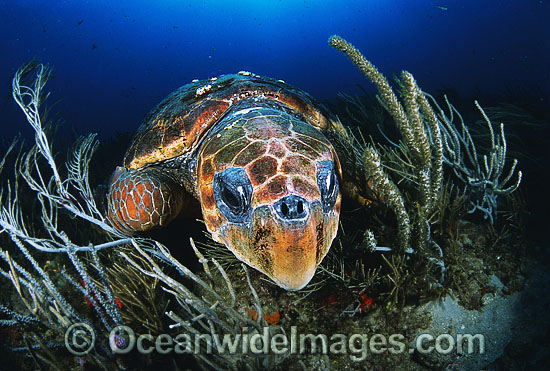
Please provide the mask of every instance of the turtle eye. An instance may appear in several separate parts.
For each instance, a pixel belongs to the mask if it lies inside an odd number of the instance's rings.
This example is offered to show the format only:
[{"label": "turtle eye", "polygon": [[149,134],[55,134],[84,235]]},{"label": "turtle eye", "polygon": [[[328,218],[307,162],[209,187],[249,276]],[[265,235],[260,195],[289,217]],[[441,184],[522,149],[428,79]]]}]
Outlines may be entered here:
[{"label": "turtle eye", "polygon": [[228,221],[236,223],[244,223],[250,221],[252,187],[251,183],[243,168],[229,168],[220,173],[215,174],[213,184],[214,197],[217,205],[221,213],[225,216]]},{"label": "turtle eye", "polygon": [[335,173],[333,162],[329,161],[321,161],[318,166],[317,178],[317,182],[321,195],[321,201],[323,209],[323,212],[327,213],[331,211],[335,203],[338,196],[339,191],[339,187],[338,180]]}]

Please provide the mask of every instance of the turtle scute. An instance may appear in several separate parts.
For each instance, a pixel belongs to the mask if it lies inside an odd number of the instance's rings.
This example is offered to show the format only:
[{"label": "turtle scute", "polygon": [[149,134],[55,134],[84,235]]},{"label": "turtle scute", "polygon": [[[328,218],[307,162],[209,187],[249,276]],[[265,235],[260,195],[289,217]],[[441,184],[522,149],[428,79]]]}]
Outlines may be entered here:
[{"label": "turtle scute", "polygon": [[340,207],[340,164],[333,146],[324,134],[328,131],[344,131],[340,124],[322,106],[306,93],[283,82],[250,74],[236,74],[194,82],[176,90],[154,108],[140,127],[126,153],[123,165],[114,172],[108,196],[108,217],[117,228],[132,233],[166,225],[185,209],[192,196],[199,199],[206,227],[214,239],[224,244],[239,259],[264,273],[284,289],[295,290],[305,287],[328,250],[337,232]]}]

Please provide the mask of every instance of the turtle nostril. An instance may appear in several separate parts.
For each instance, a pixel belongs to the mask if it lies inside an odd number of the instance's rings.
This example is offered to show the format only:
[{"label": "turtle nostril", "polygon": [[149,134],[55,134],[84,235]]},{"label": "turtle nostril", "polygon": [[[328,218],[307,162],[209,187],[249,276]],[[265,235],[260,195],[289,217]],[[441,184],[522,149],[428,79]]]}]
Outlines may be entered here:
[{"label": "turtle nostril", "polygon": [[289,213],[289,209],[286,203],[283,202],[281,205],[281,212],[284,217],[288,217]]},{"label": "turtle nostril", "polygon": [[301,197],[295,195],[291,195],[283,198],[278,201],[274,204],[274,208],[282,219],[288,220],[301,219],[307,216],[307,202]]}]

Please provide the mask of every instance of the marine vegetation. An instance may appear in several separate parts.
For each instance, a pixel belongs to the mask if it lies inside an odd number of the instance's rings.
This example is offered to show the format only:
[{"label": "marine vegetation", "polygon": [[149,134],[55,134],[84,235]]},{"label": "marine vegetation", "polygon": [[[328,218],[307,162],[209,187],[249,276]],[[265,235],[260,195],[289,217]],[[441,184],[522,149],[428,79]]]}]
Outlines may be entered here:
[{"label": "marine vegetation", "polygon": [[[300,337],[300,351],[280,341],[269,349],[265,338],[281,340],[304,334],[401,333],[411,337],[428,322],[427,314],[414,312],[417,305],[450,294],[458,297],[464,306],[479,309],[492,289],[488,278],[498,262],[502,280],[511,290],[520,288],[514,256],[521,252],[521,241],[511,239],[506,229],[518,225],[523,207],[520,198],[510,194],[520,186],[521,172],[515,172],[517,160],[507,164],[507,148],[503,125],[496,130],[479,104],[475,103],[487,126],[488,148],[477,144],[456,108],[446,98],[442,106],[419,88],[411,73],[403,72],[393,86],[354,46],[337,36],[330,37],[329,43],[348,57],[379,90],[376,99],[344,98],[340,105],[344,112],[338,116],[347,130],[327,130],[324,134],[338,156],[342,171],[342,193],[346,197],[338,233],[328,253],[305,288],[294,292],[283,289],[263,274],[242,264],[228,249],[208,236],[185,245],[197,259],[179,259],[175,251],[188,243],[186,238],[176,246],[166,246],[145,233],[135,234],[102,208],[103,198],[95,190],[90,174],[98,144],[94,134],[78,139],[63,162],[52,141],[53,125],[46,120],[44,87],[50,76],[50,69],[34,62],[20,67],[13,80],[13,96],[36,135],[30,150],[16,140],[6,148],[0,167],[2,178],[0,221],[0,274],[4,279],[0,303],[0,329],[6,353],[28,368],[81,369],[92,365],[105,369],[124,369],[151,366],[179,369],[191,362],[204,369],[363,369],[367,367],[389,368],[416,362],[410,354],[366,354],[353,343],[337,342],[328,355],[325,340]],[[390,117],[393,126],[383,125],[382,116]],[[115,172],[114,188],[120,176],[126,176],[122,170]],[[143,351],[135,350],[136,336]]]}]

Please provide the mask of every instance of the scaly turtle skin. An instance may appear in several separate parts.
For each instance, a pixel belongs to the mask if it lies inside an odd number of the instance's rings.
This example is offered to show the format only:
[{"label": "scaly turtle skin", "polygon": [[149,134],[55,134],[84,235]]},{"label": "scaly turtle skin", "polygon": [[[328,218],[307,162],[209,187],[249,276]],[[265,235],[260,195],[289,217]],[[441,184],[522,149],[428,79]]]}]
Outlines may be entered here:
[{"label": "scaly turtle skin", "polygon": [[147,116],[126,153],[123,167],[118,167],[113,174],[108,195],[108,216],[114,226],[125,232],[131,233],[165,225],[184,210],[194,198],[199,199],[207,228],[215,240],[224,244],[239,259],[264,273],[285,289],[296,290],[305,286],[328,251],[337,232],[341,199],[340,190],[341,168],[334,148],[323,133],[344,129],[322,106],[306,93],[283,82],[246,73],[240,73],[191,83],[172,93]]}]

